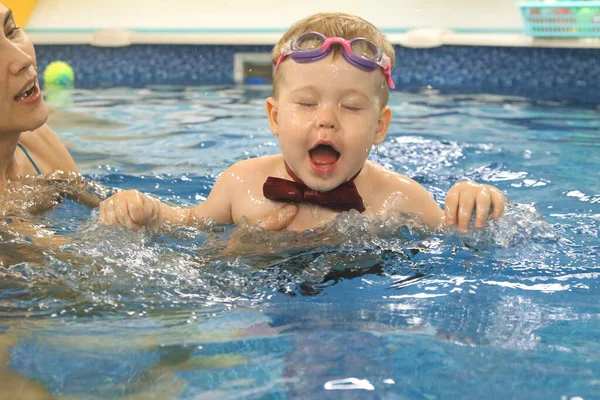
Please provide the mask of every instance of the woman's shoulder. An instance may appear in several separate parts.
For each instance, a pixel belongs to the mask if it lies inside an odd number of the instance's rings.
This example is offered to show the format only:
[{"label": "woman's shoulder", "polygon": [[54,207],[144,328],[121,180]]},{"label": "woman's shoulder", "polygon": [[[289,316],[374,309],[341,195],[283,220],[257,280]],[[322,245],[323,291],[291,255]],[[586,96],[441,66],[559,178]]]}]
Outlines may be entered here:
[{"label": "woman's shoulder", "polygon": [[75,163],[66,147],[63,143],[45,123],[44,125],[36,130],[22,133],[20,139],[20,143],[25,146],[35,161],[44,166],[42,169],[46,173],[51,173],[56,171],[71,172],[78,172]]},{"label": "woman's shoulder", "polygon": [[23,132],[20,138],[20,142],[25,145],[29,148],[35,149],[40,148],[46,148],[65,147],[57,136],[50,128],[46,123],[39,128],[33,131]]}]

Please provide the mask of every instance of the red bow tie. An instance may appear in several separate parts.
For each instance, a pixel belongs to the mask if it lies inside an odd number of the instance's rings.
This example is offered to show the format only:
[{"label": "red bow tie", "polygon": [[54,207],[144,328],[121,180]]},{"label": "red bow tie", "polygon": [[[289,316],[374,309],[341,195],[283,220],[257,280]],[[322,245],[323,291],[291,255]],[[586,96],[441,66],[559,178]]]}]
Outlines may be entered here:
[{"label": "red bow tie", "polygon": [[313,190],[308,187],[294,174],[286,163],[285,165],[288,173],[294,180],[294,181],[269,176],[263,186],[263,194],[268,199],[276,201],[306,203],[315,204],[338,211],[346,211],[355,209],[362,213],[365,209],[363,201],[357,190],[354,180],[358,175],[360,171],[348,181],[329,191],[325,192],[321,192]]}]

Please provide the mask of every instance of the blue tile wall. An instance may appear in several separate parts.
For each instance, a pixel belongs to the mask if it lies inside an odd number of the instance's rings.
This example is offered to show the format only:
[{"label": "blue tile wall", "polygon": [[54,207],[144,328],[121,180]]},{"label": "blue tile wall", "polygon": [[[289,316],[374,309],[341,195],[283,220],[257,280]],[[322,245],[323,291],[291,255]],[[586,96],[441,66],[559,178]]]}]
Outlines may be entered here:
[{"label": "blue tile wall", "polygon": [[[600,104],[600,49],[525,48],[474,46],[446,46],[430,49],[412,49],[396,46],[396,68],[392,74],[399,90],[416,90],[428,85],[445,92],[521,95],[550,100],[572,100]],[[76,86],[82,88],[113,87],[119,86],[140,87],[159,84],[180,85],[212,85],[233,84],[233,57],[236,52],[270,52],[271,46],[183,45],[137,45],[120,48],[103,48],[79,45],[72,46],[49,45],[36,47],[41,72],[51,61],[60,60],[70,63],[76,72]]]},{"label": "blue tile wall", "polygon": [[186,85],[233,84],[233,61],[235,52],[270,52],[270,46],[154,45],[138,45],[116,48],[103,48],[79,45],[74,46],[52,45],[50,46],[36,46],[39,70],[42,71],[50,62],[59,60],[68,62],[74,69],[76,76],[76,86],[82,88],[113,87],[140,87],[159,84]]},{"label": "blue tile wall", "polygon": [[600,49],[538,48],[454,46],[444,46],[427,50],[396,47],[396,67],[394,75],[399,87],[428,85],[448,91],[465,92],[479,92],[529,96],[552,100],[578,100],[600,104],[600,57]]}]

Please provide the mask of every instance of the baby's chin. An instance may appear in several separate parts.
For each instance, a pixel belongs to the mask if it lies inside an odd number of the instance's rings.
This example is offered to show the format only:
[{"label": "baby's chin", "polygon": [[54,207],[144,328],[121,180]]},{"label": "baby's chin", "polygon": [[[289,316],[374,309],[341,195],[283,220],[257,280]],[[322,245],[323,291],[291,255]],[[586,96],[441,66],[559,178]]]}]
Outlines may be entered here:
[{"label": "baby's chin", "polygon": [[311,180],[304,183],[313,190],[321,192],[327,192],[334,189],[344,183],[347,180],[343,180],[330,178],[331,179]]}]

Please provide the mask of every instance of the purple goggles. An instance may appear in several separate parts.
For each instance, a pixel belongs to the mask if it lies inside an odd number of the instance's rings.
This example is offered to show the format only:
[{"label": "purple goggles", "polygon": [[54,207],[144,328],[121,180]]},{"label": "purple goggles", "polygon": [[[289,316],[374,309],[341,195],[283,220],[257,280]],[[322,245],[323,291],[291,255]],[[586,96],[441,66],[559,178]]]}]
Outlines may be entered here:
[{"label": "purple goggles", "polygon": [[395,85],[391,77],[391,73],[392,63],[390,59],[376,44],[369,40],[364,38],[356,38],[349,40],[343,38],[337,37],[328,38],[322,34],[317,32],[307,32],[290,40],[282,46],[280,55],[277,61],[275,68],[277,69],[286,56],[290,56],[296,62],[301,63],[314,62],[322,59],[329,55],[332,49],[332,44],[337,43],[343,48],[342,55],[350,64],[362,70],[370,72],[382,68],[384,74],[389,87],[394,90]]}]

